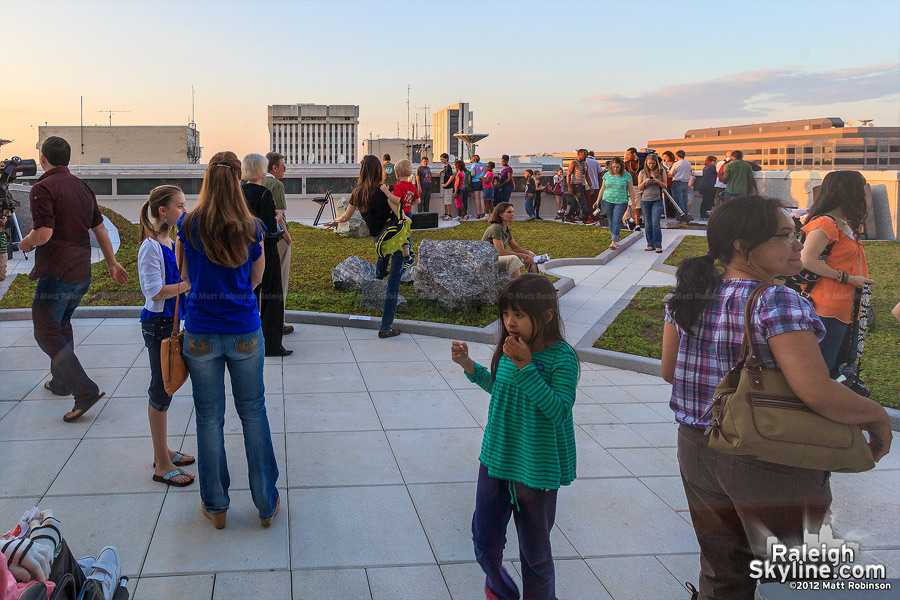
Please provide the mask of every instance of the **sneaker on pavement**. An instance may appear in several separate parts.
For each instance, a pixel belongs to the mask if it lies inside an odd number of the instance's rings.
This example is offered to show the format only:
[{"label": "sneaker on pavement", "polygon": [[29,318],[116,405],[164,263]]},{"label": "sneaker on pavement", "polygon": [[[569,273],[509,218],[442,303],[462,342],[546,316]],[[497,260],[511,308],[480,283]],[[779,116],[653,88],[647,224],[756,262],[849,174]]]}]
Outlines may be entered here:
[{"label": "sneaker on pavement", "polygon": [[413,255],[408,255],[410,256],[405,257],[402,264],[402,269],[405,271],[412,267],[414,264],[415,260]]},{"label": "sneaker on pavement", "polygon": [[87,579],[97,581],[101,586],[105,600],[111,600],[113,594],[118,584],[121,574],[121,560],[117,549],[113,546],[108,546],[103,548],[98,556],[97,560],[91,568],[91,572]]},{"label": "sneaker on pavement", "polygon": [[530,221],[535,220],[535,216],[531,215],[530,215],[524,220],[526,221]]},{"label": "sneaker on pavement", "polygon": [[81,568],[84,573],[85,577],[89,576],[91,572],[93,566],[96,562],[97,558],[93,556],[87,556],[77,560],[77,562]]}]

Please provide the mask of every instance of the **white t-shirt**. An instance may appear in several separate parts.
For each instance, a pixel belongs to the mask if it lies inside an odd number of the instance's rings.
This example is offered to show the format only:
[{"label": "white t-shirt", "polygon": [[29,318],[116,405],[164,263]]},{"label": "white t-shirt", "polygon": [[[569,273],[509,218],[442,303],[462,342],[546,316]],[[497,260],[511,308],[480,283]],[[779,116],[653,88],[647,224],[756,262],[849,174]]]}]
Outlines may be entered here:
[{"label": "white t-shirt", "polygon": [[717,188],[724,189],[726,188],[726,184],[718,180],[718,174],[725,163],[726,165],[726,160],[722,159],[716,163],[716,171],[717,175],[716,180],[714,187]]},{"label": "white t-shirt", "polygon": [[692,176],[692,168],[690,162],[685,159],[680,159],[675,162],[671,169],[671,173],[674,181],[679,181],[688,182]]}]

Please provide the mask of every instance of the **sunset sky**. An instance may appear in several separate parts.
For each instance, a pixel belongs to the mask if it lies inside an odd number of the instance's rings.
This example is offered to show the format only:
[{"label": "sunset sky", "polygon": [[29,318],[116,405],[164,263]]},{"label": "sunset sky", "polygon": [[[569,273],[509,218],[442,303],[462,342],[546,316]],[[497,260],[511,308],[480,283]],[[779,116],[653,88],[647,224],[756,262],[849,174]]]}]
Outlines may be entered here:
[{"label": "sunset sky", "polygon": [[645,145],[647,140],[681,136],[688,128],[814,117],[869,118],[881,126],[900,126],[900,2],[758,1],[723,2],[487,1],[406,2],[333,0],[329,2],[190,0],[159,2],[147,0],[83,1],[0,0],[0,138],[16,140],[0,149],[1,159],[15,154],[36,159],[37,125],[78,125],[80,96],[84,97],[84,124],[109,124],[105,110],[129,111],[112,114],[113,125],[186,125],[191,114],[191,85],[196,89],[196,120],[205,162],[215,151],[230,149],[240,154],[267,151],[267,104],[307,103],[360,105],[359,138],[407,133],[407,85],[411,85],[410,103],[422,126],[425,104],[434,109],[465,100],[474,112],[476,129],[491,134],[479,147],[482,155],[567,151],[580,146],[612,150]]}]

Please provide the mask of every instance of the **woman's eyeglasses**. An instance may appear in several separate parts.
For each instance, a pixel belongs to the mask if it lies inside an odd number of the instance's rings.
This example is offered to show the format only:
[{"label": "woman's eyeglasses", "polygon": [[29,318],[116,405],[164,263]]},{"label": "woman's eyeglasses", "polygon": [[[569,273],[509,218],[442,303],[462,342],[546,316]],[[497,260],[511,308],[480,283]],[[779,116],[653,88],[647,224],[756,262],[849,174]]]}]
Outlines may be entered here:
[{"label": "woman's eyeglasses", "polygon": [[795,231],[792,231],[787,233],[774,235],[773,237],[778,237],[785,238],[786,242],[792,244],[800,239],[799,233]]}]

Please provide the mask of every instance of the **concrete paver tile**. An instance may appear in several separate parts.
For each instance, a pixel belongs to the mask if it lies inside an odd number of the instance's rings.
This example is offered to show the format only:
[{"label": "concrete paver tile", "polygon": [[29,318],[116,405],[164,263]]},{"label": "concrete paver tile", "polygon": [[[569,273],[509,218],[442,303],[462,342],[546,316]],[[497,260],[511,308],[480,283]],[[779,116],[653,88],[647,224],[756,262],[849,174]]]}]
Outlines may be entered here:
[{"label": "concrete paver tile", "polygon": [[73,408],[74,400],[70,397],[50,400],[21,401],[3,418],[3,427],[0,427],[0,441],[27,440],[79,439],[83,437],[108,400],[104,396],[87,413],[74,423],[64,423],[63,418],[64,414]]},{"label": "concrete paver tile", "polygon": [[[3,485],[0,489],[0,496],[6,497],[23,496],[43,496],[69,459],[78,444],[78,439],[56,439],[54,440],[39,440],[0,442],[0,476]],[[1,431],[6,426],[4,421]]]},{"label": "concrete paver tile", "polygon": [[454,392],[482,428],[486,426],[490,401],[490,395],[479,388],[474,389],[455,389]]},{"label": "concrete paver tile", "polygon": [[615,600],[645,600],[649,598],[678,598],[685,597],[686,591],[665,567],[652,556],[630,556],[605,558],[586,560],[587,564],[600,580]]},{"label": "concrete paver tile", "polygon": [[582,366],[579,372],[578,386],[586,388],[601,386],[599,387],[605,387],[614,385],[608,378],[604,376],[604,372],[591,369],[587,369]]},{"label": "concrete paver tile", "polygon": [[630,477],[631,473],[605,449],[579,427],[575,427],[575,434],[577,453],[577,477],[584,478]]},{"label": "concrete paver tile", "polygon": [[284,369],[283,376],[284,394],[308,393],[322,393],[327,394],[345,392],[366,392],[366,386],[356,364],[307,364],[300,367]]},{"label": "concrete paver tile", "polygon": [[402,486],[370,486],[366,487],[321,488],[291,490],[291,563],[294,567],[305,568],[418,565],[434,563],[434,557],[406,488]]},{"label": "concrete paver tile", "polygon": [[[372,329],[362,329],[354,327],[344,327],[343,330],[346,338],[350,340],[361,339],[374,339],[378,340],[381,339],[377,337],[378,329],[378,324],[380,324],[380,318],[373,317],[369,320],[377,325]],[[400,337],[410,337],[407,335],[401,335]],[[388,338],[392,340],[397,338]],[[381,341],[387,341],[389,340],[379,340]]]},{"label": "concrete paver tile", "polygon": [[[583,559],[568,559],[562,560],[554,559],[557,597],[569,599],[613,600],[596,575]],[[518,561],[514,561],[514,565],[520,573],[522,564]]]},{"label": "concrete paver tile", "polygon": [[590,557],[661,553],[698,552],[694,530],[654,494],[636,479],[577,479],[560,499],[560,508],[557,512],[557,525],[583,557]]},{"label": "concrete paver tile", "polygon": [[196,489],[191,493],[167,494],[141,575],[166,575],[184,573],[254,570],[285,570],[289,568],[287,511],[289,499],[287,490],[279,489],[281,497],[281,509],[270,527],[264,529],[259,522],[259,515],[248,490],[229,490],[230,503],[225,529],[215,529],[210,521],[202,514],[199,494]]},{"label": "concrete paver tile", "polygon": [[294,333],[283,337],[285,342],[304,341],[346,340],[347,336],[341,327],[337,327],[313,324],[290,323],[288,319],[288,324],[292,325],[295,329]]},{"label": "concrete paver tile", "polygon": [[17,403],[12,401],[0,401],[0,420],[9,412],[15,407]]},{"label": "concrete paver tile", "polygon": [[591,425],[583,425],[582,429],[601,445],[604,449],[619,448],[644,448],[652,446],[649,442],[639,435],[626,424],[593,424]]},{"label": "concrete paver tile", "polygon": [[[109,396],[116,397],[147,398],[150,379],[150,366],[143,366],[144,362],[140,359],[138,359],[135,366],[131,367],[111,393],[111,388],[105,390]],[[173,397],[192,397],[192,383],[189,376],[186,381],[176,392]],[[231,386],[229,381],[226,386],[226,390]],[[225,380],[228,381],[227,375]]]},{"label": "concrete paver tile", "polygon": [[213,588],[216,577],[214,574],[172,576],[166,577],[144,577],[138,580],[132,600],[158,600],[164,598],[178,598],[182,600],[210,600],[213,596]]},{"label": "concrete paver tile", "polygon": [[678,427],[674,422],[668,423],[635,423],[629,424],[630,427],[655,447],[677,447],[677,443]]},{"label": "concrete paver tile", "polygon": [[[98,368],[85,369],[86,374],[94,381],[101,391],[105,393],[107,397],[111,397],[121,382],[129,371],[128,367],[100,367]],[[25,398],[25,400],[51,400],[60,398],[44,388],[43,381],[32,389]],[[149,387],[149,377],[145,386],[143,392],[137,395],[147,398],[147,387]],[[48,371],[42,380],[49,380],[50,376]],[[137,362],[141,362],[139,357]]]},{"label": "concrete paver tile", "polygon": [[649,403],[653,402],[657,403],[662,402],[668,403],[671,397],[672,389],[672,385],[628,385],[625,389],[632,395],[642,402]]},{"label": "concrete paver tile", "polygon": [[253,598],[266,599],[288,599],[291,586],[291,571],[282,571],[256,572],[240,572],[218,573],[215,579],[215,588],[213,600],[245,600]]},{"label": "concrete paver tile", "polygon": [[[51,497],[43,498],[39,508],[50,508],[61,523],[65,537],[74,555],[78,557],[97,554],[104,545],[115,545],[120,552],[122,576],[135,577],[140,574],[147,550],[151,543],[165,494],[161,491],[157,493]],[[160,520],[165,528],[177,535],[184,535],[183,520]],[[172,553],[181,543],[181,539],[170,538],[165,552]]]},{"label": "concrete paver tile", "polygon": [[699,587],[700,559],[698,554],[669,554],[665,555],[656,555],[657,560],[671,573],[676,580],[683,583],[688,582],[692,583],[695,587]]},{"label": "concrete paver tile", "polygon": [[[869,473],[848,474],[844,473],[832,473],[831,478],[833,501],[831,505],[835,536],[859,543],[862,549],[881,548],[900,548],[900,520],[893,518],[886,519],[885,515],[900,515],[900,498],[894,489],[880,483],[879,479],[872,478]],[[876,505],[879,510],[872,510]]]},{"label": "concrete paver tile", "polygon": [[382,426],[369,394],[363,391],[362,392],[299,394],[287,394],[284,399],[285,425],[288,433],[303,432],[381,430]]},{"label": "concrete paver tile", "polygon": [[[461,367],[451,360],[440,361],[432,359],[432,363],[450,387],[454,390],[477,390],[481,391],[481,388],[476,384],[469,381]],[[490,360],[485,360],[481,361],[475,360],[479,363],[489,368]]]},{"label": "concrete paver tile", "polygon": [[650,476],[679,475],[680,471],[677,463],[671,460],[657,448],[615,448],[610,450],[610,453],[637,477]]},{"label": "concrete paver tile", "polygon": [[585,392],[593,401],[602,405],[611,404],[639,403],[639,401],[624,388],[610,384],[609,385],[591,386],[586,386],[582,388]]},{"label": "concrete paver tile", "polygon": [[406,483],[439,483],[476,481],[483,433],[482,428],[471,428],[414,430],[396,430],[387,432],[388,439]]},{"label": "concrete paver tile", "polygon": [[631,371],[619,370],[616,371],[604,372],[604,376],[612,382],[613,384],[622,386],[645,385],[649,382],[644,378],[643,374]]},{"label": "concrete paver tile", "polygon": [[383,431],[363,431],[358,432],[294,433],[287,436],[287,453],[291,457],[287,467],[287,481],[291,487],[354,486],[393,484],[402,484],[403,480]]},{"label": "concrete paver tile", "polygon": [[573,408],[573,419],[575,423],[580,425],[591,424],[600,424],[621,423],[620,419],[614,416],[601,405],[597,404],[579,404],[577,402]]},{"label": "concrete paver tile", "polygon": [[293,587],[293,600],[371,600],[369,586],[365,569],[358,568],[356,569],[308,570],[296,570],[292,571]]},{"label": "concrete paver tile", "polygon": [[9,371],[30,370],[46,368],[49,372],[50,360],[46,354],[36,347],[10,347],[0,351],[0,371]]},{"label": "concrete paver tile", "polygon": [[[120,344],[126,341],[132,341],[136,343],[141,343],[142,339],[141,327],[140,322],[136,319],[132,320],[128,319],[117,319],[110,320],[96,327],[84,340],[80,345],[109,344]],[[76,354],[79,352],[76,348]]]},{"label": "concrete paver tile", "polygon": [[409,336],[398,336],[393,338],[379,339],[376,335],[375,339],[350,339],[349,344],[358,363],[381,362],[389,361],[396,362],[420,362],[424,360],[421,349],[414,339]]},{"label": "concrete paver tile", "polygon": [[307,340],[300,338],[296,340],[292,340],[287,337],[283,340],[284,347],[295,353],[282,359],[285,366],[292,365],[315,363],[351,363],[355,361],[350,344],[346,339],[332,340]]},{"label": "concrete paver tile", "polygon": [[428,566],[415,566],[374,568],[366,569],[373,600],[420,600],[426,598],[430,600],[452,600],[438,564]]},{"label": "concrete paver tile", "polygon": [[650,489],[671,508],[677,511],[688,510],[688,506],[681,478],[680,476],[651,476],[646,477],[641,477],[640,481]]},{"label": "concrete paver tile", "polygon": [[[373,391],[430,390],[451,389],[438,371],[430,361],[425,362],[405,362],[401,364],[396,363],[376,362],[362,363],[358,365],[369,391]],[[381,354],[381,359],[385,358],[385,354]]]},{"label": "concrete paver tile", "polygon": [[663,418],[656,412],[642,403],[626,403],[622,404],[610,403],[604,403],[603,407],[622,422],[630,424],[635,423],[651,423],[670,422]]},{"label": "concrete paver tile", "polygon": [[[433,361],[446,361],[451,359],[451,340],[442,338],[427,338],[417,337],[415,340],[426,358]],[[477,361],[485,361],[489,362],[493,355],[493,349],[490,345],[474,342],[467,342],[470,357]]]},{"label": "concrete paver tile", "polygon": [[130,368],[140,358],[144,358],[138,366],[142,366],[147,363],[145,345],[136,343],[130,344],[116,343],[118,344],[99,345],[83,344],[78,346],[75,353],[84,369],[117,367]]},{"label": "concrete paver tile", "polygon": [[0,387],[0,400],[11,400],[18,401],[24,398],[37,386],[49,376],[49,367],[48,369],[32,370],[24,370],[6,371],[3,375],[3,383]]},{"label": "concrete paver tile", "polygon": [[450,390],[434,391],[424,394],[415,391],[399,392],[371,392],[372,400],[385,429],[416,429],[470,427],[476,427],[478,424],[454,392]]}]

